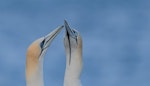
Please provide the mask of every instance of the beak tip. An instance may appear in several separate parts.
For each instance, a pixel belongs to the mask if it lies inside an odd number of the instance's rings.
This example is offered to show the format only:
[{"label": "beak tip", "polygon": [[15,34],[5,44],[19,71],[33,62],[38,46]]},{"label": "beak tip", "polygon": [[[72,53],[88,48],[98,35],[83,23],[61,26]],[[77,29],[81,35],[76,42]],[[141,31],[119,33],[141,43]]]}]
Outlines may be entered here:
[{"label": "beak tip", "polygon": [[65,19],[64,21],[64,25],[65,27],[69,26],[67,21]]},{"label": "beak tip", "polygon": [[59,27],[62,28],[65,26],[63,25],[61,26]]},{"label": "beak tip", "polygon": [[58,29],[55,30],[59,30],[59,31],[63,29],[64,27],[64,25],[62,25],[56,28]]},{"label": "beak tip", "polygon": [[65,24],[67,22],[65,18],[64,20]]}]

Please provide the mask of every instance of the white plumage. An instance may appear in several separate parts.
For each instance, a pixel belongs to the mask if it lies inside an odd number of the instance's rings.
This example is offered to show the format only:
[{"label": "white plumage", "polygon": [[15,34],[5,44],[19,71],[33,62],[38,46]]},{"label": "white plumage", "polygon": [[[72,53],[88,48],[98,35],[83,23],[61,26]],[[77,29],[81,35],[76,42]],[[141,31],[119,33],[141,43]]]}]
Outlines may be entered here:
[{"label": "white plumage", "polygon": [[66,20],[65,23],[66,33],[64,39],[64,43],[66,54],[66,68],[64,80],[64,86],[81,86],[80,80],[80,76],[82,69],[82,39],[78,31],[75,30],[70,28]]},{"label": "white plumage", "polygon": [[[56,28],[55,30],[44,37],[38,39],[32,43],[29,47],[27,51],[26,60],[26,86],[44,86],[43,75],[43,65],[44,55],[46,52],[50,44],[55,37],[56,37],[63,27],[63,26]],[[64,43],[66,54],[66,67],[64,81],[64,86],[81,86],[80,77],[82,69],[82,39],[78,31],[75,30],[70,28],[66,20],[65,23],[66,33],[64,39]]]}]

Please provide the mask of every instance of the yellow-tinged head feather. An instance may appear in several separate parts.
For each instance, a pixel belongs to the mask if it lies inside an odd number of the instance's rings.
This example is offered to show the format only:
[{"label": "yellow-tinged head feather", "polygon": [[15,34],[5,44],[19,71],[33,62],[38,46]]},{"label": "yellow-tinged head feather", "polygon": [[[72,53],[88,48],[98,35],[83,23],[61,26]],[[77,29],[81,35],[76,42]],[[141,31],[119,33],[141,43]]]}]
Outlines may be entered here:
[{"label": "yellow-tinged head feather", "polygon": [[64,26],[60,26],[54,30],[47,35],[35,41],[31,44],[27,50],[26,57],[26,80],[27,86],[43,86],[43,65],[44,55],[46,52],[49,46],[55,37],[57,36]]},{"label": "yellow-tinged head feather", "polygon": [[40,44],[42,39],[37,39],[39,40],[34,41],[29,47],[27,50],[26,57],[26,73],[27,77],[31,75],[33,73],[35,72],[33,71],[36,71],[38,67],[39,61],[39,57],[41,53],[41,51]]}]

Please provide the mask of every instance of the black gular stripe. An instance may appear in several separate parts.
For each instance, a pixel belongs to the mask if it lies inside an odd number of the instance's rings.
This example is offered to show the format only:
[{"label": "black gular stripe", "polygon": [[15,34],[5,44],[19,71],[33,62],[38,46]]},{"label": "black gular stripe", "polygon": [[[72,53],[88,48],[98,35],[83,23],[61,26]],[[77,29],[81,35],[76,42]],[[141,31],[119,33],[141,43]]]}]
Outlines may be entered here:
[{"label": "black gular stripe", "polygon": [[71,62],[71,46],[69,33],[67,31],[67,35],[69,44],[69,66]]}]

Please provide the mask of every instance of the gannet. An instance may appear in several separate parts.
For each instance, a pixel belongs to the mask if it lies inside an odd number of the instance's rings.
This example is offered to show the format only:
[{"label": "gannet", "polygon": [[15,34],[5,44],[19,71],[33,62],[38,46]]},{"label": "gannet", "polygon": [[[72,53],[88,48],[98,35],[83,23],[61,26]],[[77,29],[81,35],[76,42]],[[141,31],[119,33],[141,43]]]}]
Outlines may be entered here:
[{"label": "gannet", "polygon": [[44,86],[43,77],[43,65],[44,55],[46,52],[50,44],[55,37],[56,37],[63,27],[64,26],[60,26],[44,37],[38,39],[31,44],[27,50],[26,59],[26,86]]},{"label": "gannet", "polygon": [[66,20],[65,19],[64,24],[66,29],[66,33],[64,39],[64,43],[66,54],[66,67],[64,81],[64,86],[81,86],[80,80],[80,76],[82,69],[82,39],[78,31],[74,29],[71,29],[68,24]]}]

